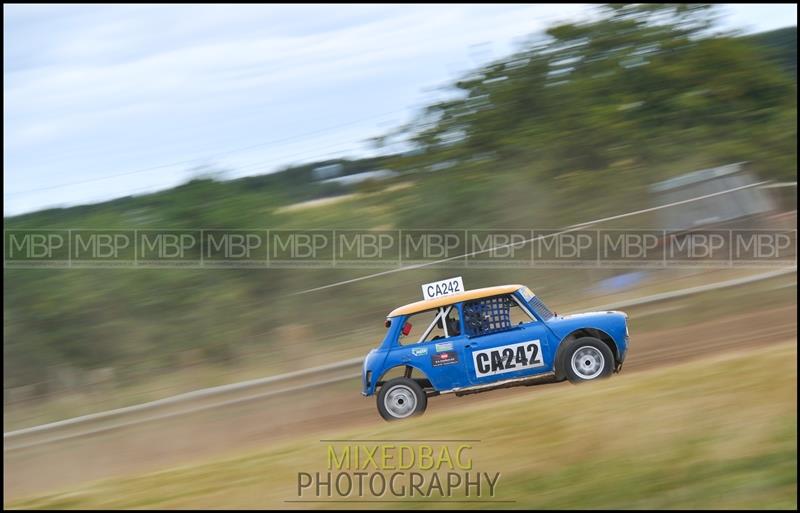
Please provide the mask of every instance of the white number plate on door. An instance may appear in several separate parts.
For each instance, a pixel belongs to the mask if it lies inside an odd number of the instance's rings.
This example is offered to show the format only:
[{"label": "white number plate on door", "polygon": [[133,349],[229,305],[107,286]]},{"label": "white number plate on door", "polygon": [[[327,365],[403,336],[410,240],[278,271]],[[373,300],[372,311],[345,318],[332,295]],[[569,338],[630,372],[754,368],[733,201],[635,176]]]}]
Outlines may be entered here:
[{"label": "white number plate on door", "polygon": [[541,355],[541,347],[539,339],[520,343],[506,345],[489,349],[474,351],[473,356],[476,377],[478,378],[544,366],[544,362]]}]

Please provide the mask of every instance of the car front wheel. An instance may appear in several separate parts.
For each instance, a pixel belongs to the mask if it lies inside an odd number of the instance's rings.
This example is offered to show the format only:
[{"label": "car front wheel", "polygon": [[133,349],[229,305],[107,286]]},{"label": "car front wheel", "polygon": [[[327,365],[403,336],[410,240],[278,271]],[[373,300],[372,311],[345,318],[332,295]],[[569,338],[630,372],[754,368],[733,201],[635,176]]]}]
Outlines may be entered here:
[{"label": "car front wheel", "polygon": [[566,376],[571,383],[579,383],[601,379],[611,375],[615,364],[613,354],[610,348],[600,340],[592,337],[583,337],[570,342],[564,353],[563,363]]},{"label": "car front wheel", "polygon": [[409,378],[400,377],[391,380],[384,384],[377,395],[377,405],[380,415],[387,421],[399,420],[423,413],[427,406],[427,396],[425,392],[422,388],[416,381]]}]

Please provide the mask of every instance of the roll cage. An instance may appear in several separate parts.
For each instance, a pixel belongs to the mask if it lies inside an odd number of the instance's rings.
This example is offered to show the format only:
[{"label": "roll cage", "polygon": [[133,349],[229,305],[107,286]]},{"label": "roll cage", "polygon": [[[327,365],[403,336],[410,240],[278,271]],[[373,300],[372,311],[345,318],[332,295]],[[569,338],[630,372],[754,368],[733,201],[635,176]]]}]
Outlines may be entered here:
[{"label": "roll cage", "polygon": [[[510,319],[510,309],[517,305],[528,317],[530,322],[542,321],[537,309],[533,308],[518,297],[519,290],[511,293],[506,293],[471,299],[437,307],[427,311],[436,310],[436,314],[417,341],[407,345],[423,343],[434,329],[438,326],[442,326],[445,339],[452,336],[447,321],[448,316],[455,308],[458,313],[459,334],[465,334],[468,338],[472,338],[508,330],[515,328]],[[401,320],[405,324],[408,319],[426,311],[421,311],[401,316],[397,319],[388,319],[392,321]],[[398,345],[402,335],[399,329],[394,345]]]}]

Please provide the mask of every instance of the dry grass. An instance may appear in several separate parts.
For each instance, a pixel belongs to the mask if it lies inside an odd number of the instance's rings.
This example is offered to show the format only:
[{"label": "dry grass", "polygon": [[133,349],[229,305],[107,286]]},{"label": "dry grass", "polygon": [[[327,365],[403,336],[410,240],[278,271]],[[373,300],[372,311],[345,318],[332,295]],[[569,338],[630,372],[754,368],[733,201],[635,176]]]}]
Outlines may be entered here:
[{"label": "dry grass", "polygon": [[[474,471],[501,472],[496,499],[517,501],[510,503],[443,504],[430,501],[414,507],[628,508],[796,508],[797,413],[796,340],[790,343],[637,374],[621,375],[603,383],[577,387],[550,387],[537,393],[471,404],[455,411],[430,411],[421,419],[344,432],[331,425],[330,436],[301,439],[259,453],[130,478],[104,481],[73,490],[7,504],[15,508],[281,508],[296,505],[284,501],[296,498],[297,472],[326,471],[326,446],[318,438],[377,439],[480,439],[473,450]],[[302,504],[306,506],[329,507],[399,506],[395,503],[331,504]]]}]

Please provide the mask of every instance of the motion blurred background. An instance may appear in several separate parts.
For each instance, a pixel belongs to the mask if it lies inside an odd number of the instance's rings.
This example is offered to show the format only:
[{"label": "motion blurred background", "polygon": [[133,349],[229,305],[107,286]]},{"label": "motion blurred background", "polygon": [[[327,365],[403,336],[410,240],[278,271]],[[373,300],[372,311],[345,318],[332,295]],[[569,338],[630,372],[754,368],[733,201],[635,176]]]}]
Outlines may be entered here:
[{"label": "motion blurred background", "polygon": [[[59,69],[59,51],[38,51],[25,29],[54,17],[53,39],[72,20],[88,23],[111,7],[69,7],[49,14],[32,7],[4,6],[5,229],[209,229],[508,230],[554,229],[724,190],[732,183],[713,179],[685,197],[670,196],[670,180],[704,169],[733,165],[739,184],[766,183],[733,203],[714,199],[602,223],[603,229],[746,228],[796,230],[797,110],[796,67],[796,7],[759,5],[758,13],[777,13],[779,30],[743,30],[731,24],[728,7],[702,4],[616,4],[524,12],[532,17],[526,26],[516,5],[466,16],[457,7],[403,8],[304,6],[299,46],[286,49],[284,39],[249,40],[260,28],[249,25],[236,43],[252,46],[255,56],[219,70],[249,84],[242,90],[221,89],[224,95],[244,95],[276,117],[253,119],[244,105],[236,111],[219,110],[228,125],[208,126],[177,99],[161,98],[163,84],[149,86],[140,66],[103,62],[106,54],[89,52],[93,60],[82,72]],[[4,268],[4,502],[12,506],[281,506],[279,486],[265,495],[237,494],[238,479],[227,476],[228,489],[213,496],[198,490],[162,496],[150,485],[59,494],[102,478],[117,478],[267,449],[337,429],[370,429],[377,421],[373,401],[360,398],[357,377],[326,370],[224,395],[224,407],[205,397],[153,408],[169,417],[133,414],[40,433],[26,428],[151,401],[199,389],[296,371],[361,357],[382,339],[384,315],[393,308],[420,298],[419,284],[461,274],[468,289],[503,283],[524,283],[559,313],[753,276],[750,283],[631,307],[632,341],[630,375],[735,350],[784,351],[792,361],[796,344],[796,273],[730,265],[671,268],[456,268],[441,265],[381,276],[302,294],[298,292],[362,277],[385,269],[264,269]],[[405,114],[359,126],[358,104],[378,101],[357,78],[397,66],[414,67],[415,48],[388,47],[414,20],[434,31],[425,45],[451,47],[450,32],[473,53],[471,68],[454,70],[406,117],[407,103],[379,107]],[[752,386],[763,403],[776,402],[765,416],[763,439],[755,435],[741,443],[763,457],[749,491],[753,506],[796,507],[796,394],[796,367],[789,367],[778,381],[768,372]],[[82,86],[115,98],[124,112],[125,89],[105,89],[103,73],[136,84],[138,116],[135,125],[91,112],[91,122],[126,139],[122,145],[99,138],[53,150],[42,130],[85,130],[84,121],[57,110],[54,97],[69,102]],[[714,507],[741,488],[732,476],[750,479],[749,470],[721,464],[709,475],[731,480],[716,489],[673,495],[701,478],[655,486],[630,506]],[[301,68],[314,54],[347,50],[346,37],[356,38],[358,51],[299,78],[310,83],[288,107],[263,96],[288,59]],[[245,6],[205,10],[187,5],[167,31],[176,39],[236,22]],[[464,39],[463,32],[482,15],[498,25],[475,36],[502,34],[505,21],[516,30],[536,29],[498,53]],[[367,48],[357,28],[334,32],[319,20],[331,14],[357,20],[377,12],[391,30]],[[518,490],[519,506],[616,507],[615,498],[574,495],[560,503],[538,502],[537,492]],[[130,35],[124,16],[74,44],[116,44],[115,30]],[[424,86],[384,73],[387,87],[405,99]],[[159,125],[167,127],[173,152],[146,150]],[[745,421],[753,412],[743,408],[741,417],[722,419],[721,432],[749,432]],[[323,101],[341,104],[324,123],[305,123]],[[269,59],[286,50],[286,58],[270,63],[268,81],[254,70],[260,51]],[[218,58],[219,45],[196,46],[198,63]],[[209,80],[196,94],[213,98],[227,82]],[[321,92],[343,80],[350,93],[339,100]],[[274,393],[339,376],[331,384]],[[217,134],[217,144],[197,148],[197,140]],[[572,432],[553,447],[568,447],[580,433]],[[512,398],[538,390],[487,393]],[[276,24],[288,10],[270,5]],[[235,141],[237,118],[249,135]],[[441,399],[445,416],[459,400]],[[54,123],[29,123],[33,112]],[[669,387],[691,387],[691,379],[676,380]],[[158,17],[161,7],[139,6]],[[173,87],[183,88],[180,66]],[[543,484],[569,491],[574,484]],[[139,150],[151,160],[131,160]],[[272,455],[255,464],[272,465]]]}]

